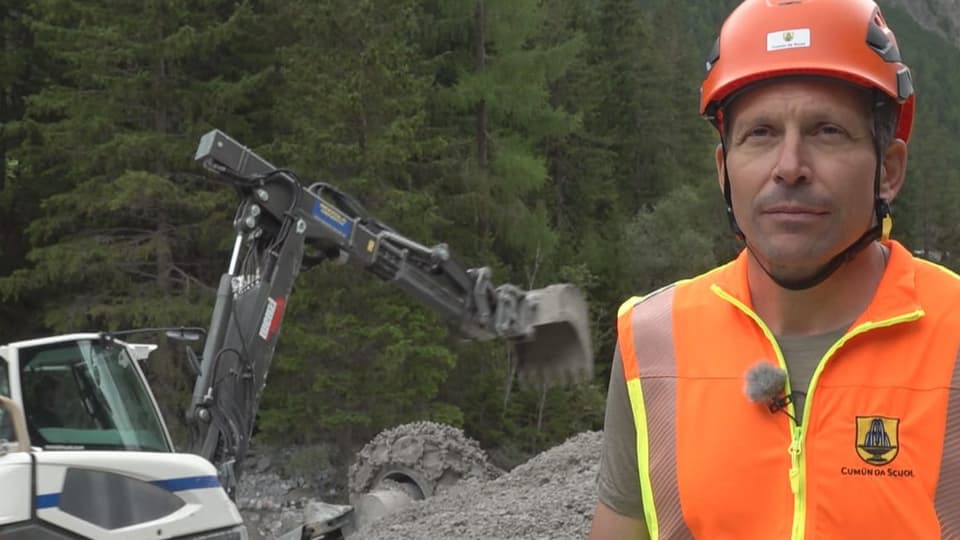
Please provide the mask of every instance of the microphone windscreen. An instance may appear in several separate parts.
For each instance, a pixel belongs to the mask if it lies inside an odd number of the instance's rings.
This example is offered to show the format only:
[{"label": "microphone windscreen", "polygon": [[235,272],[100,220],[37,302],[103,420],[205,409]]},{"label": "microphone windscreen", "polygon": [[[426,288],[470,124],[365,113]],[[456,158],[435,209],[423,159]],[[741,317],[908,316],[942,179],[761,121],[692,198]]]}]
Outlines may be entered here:
[{"label": "microphone windscreen", "polygon": [[787,372],[781,368],[765,361],[761,361],[749,369],[745,377],[745,393],[751,401],[765,404],[780,397],[786,386]]}]

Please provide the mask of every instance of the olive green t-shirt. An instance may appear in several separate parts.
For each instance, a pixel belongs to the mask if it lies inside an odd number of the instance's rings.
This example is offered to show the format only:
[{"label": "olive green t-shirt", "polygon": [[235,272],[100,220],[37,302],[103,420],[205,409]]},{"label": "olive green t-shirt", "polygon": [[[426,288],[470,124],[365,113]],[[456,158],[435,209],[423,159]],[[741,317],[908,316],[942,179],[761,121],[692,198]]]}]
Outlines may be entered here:
[{"label": "olive green t-shirt", "polygon": [[[613,510],[622,515],[643,519],[643,513],[636,450],[636,430],[624,376],[621,356],[618,349],[614,357],[609,386],[604,425],[604,439],[598,483],[599,500]],[[812,376],[821,359],[827,351],[844,334],[843,330],[810,336],[777,337],[787,367],[798,421],[802,421],[804,399]]]}]

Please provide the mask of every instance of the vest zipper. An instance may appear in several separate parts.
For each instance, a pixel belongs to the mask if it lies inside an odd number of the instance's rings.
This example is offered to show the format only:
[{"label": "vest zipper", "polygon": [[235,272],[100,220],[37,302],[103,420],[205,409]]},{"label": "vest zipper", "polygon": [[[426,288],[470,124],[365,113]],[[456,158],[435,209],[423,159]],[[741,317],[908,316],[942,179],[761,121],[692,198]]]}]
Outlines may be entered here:
[{"label": "vest zipper", "polygon": [[[791,441],[787,451],[791,457],[791,465],[789,475],[791,490],[794,495],[794,513],[791,540],[804,540],[806,521],[806,461],[803,455],[807,425],[816,384],[828,360],[848,341],[857,335],[876,329],[917,320],[925,314],[921,308],[917,310],[876,322],[872,321],[863,322],[847,332],[835,343],[830,347],[816,367],[810,381],[803,407],[803,423],[798,427],[791,421]],[[738,308],[757,324],[774,349],[780,367],[787,371],[787,366],[776,338],[759,316],[743,303],[716,285],[712,285],[711,289],[719,296]],[[791,401],[788,405],[791,415],[796,418],[794,405]],[[788,395],[791,391],[789,376],[786,382],[786,391]]]},{"label": "vest zipper", "polygon": [[791,442],[788,448],[791,459],[791,467],[789,473],[791,488],[794,495],[794,518],[792,528],[791,538],[795,540],[803,538],[805,518],[805,484],[804,463],[801,458],[804,433],[801,427],[794,424],[791,430]]}]

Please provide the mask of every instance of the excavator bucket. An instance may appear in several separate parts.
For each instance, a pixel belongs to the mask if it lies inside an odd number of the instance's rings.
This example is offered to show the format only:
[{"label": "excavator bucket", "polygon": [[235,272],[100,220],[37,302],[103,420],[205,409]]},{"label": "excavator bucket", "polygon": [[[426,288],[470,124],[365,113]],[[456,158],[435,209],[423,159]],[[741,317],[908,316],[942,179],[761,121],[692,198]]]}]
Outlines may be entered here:
[{"label": "excavator bucket", "polygon": [[525,311],[527,326],[533,330],[532,338],[515,342],[515,352],[518,363],[517,370],[521,383],[539,386],[548,386],[589,380],[593,374],[593,355],[587,304],[580,290],[570,284],[557,284],[527,292],[525,299],[527,306]]}]

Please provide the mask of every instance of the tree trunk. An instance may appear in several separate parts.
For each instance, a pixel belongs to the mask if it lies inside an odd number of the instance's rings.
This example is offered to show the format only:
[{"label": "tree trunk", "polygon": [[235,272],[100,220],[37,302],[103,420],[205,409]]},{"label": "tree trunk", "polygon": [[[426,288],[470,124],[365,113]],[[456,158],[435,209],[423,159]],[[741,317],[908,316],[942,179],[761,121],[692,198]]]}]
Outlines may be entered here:
[{"label": "tree trunk", "polygon": [[[477,157],[480,168],[485,171],[488,167],[489,155],[489,149],[487,135],[487,112],[485,99],[481,99],[476,105],[475,110],[476,119]],[[486,64],[486,31],[485,0],[477,0],[475,15],[475,32],[476,36],[475,51],[478,72],[482,71]]]}]

